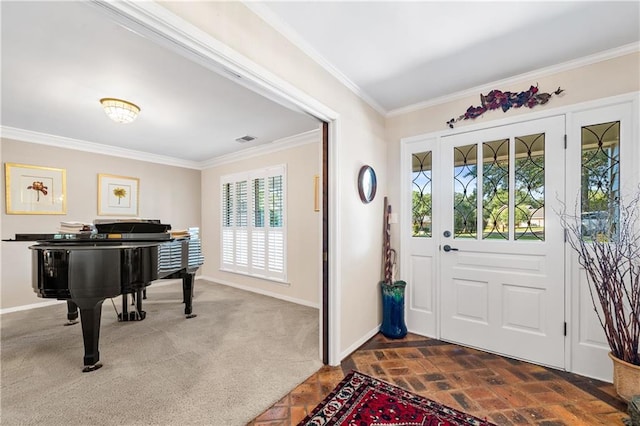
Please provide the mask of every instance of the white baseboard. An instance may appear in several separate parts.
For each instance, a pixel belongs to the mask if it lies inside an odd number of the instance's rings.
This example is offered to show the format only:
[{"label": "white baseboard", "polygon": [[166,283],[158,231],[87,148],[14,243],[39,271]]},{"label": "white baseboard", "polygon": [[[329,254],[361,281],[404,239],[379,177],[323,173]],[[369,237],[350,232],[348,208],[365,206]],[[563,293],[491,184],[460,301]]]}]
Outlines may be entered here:
[{"label": "white baseboard", "polygon": [[340,360],[343,360],[374,336],[380,331],[381,324],[380,322],[377,326],[368,332],[362,337],[346,349],[340,354]]},{"label": "white baseboard", "polygon": [[314,303],[301,299],[295,298],[288,296],[253,287],[240,284],[225,280],[221,280],[216,278],[205,276],[197,276],[196,279],[199,280],[207,280],[219,284],[267,296],[275,298],[297,304],[310,307],[312,308],[319,309],[320,307],[318,303]]},{"label": "white baseboard", "polygon": [[0,309],[0,315],[6,314],[8,313],[29,310],[49,306],[53,305],[67,303],[63,300],[51,300],[47,301],[24,305],[13,307],[8,308]]}]

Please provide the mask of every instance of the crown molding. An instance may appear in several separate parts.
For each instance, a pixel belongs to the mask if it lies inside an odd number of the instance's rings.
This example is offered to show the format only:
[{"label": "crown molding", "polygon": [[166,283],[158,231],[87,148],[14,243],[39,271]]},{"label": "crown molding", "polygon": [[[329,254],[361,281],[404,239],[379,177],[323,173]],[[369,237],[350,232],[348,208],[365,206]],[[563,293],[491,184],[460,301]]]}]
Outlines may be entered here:
[{"label": "crown molding", "polygon": [[311,143],[320,142],[321,138],[321,133],[319,128],[296,135],[280,139],[267,144],[261,145],[221,156],[199,163],[199,168],[202,170],[247,159],[265,155],[297,147]]},{"label": "crown molding", "polygon": [[27,142],[99,154],[125,158],[142,161],[192,169],[199,169],[198,162],[183,160],[155,154],[123,148],[115,147],[97,143],[43,133],[22,129],[4,126],[0,126],[0,136],[3,138],[12,139],[18,141]]},{"label": "crown molding", "polygon": [[355,94],[386,118],[392,117],[461,99],[485,91],[494,89],[497,85],[506,85],[533,78],[537,78],[611,59],[631,53],[640,51],[640,43],[633,43],[563,63],[525,73],[505,79],[496,81],[451,94],[446,95],[426,101],[388,111],[367,94],[356,84],[334,66],[308,43],[294,30],[283,21],[264,4],[248,0],[241,0],[243,4],[310,57]]},{"label": "crown molding", "polygon": [[384,116],[389,112],[385,109],[344,74],[333,65],[307,42],[293,29],[283,21],[265,5],[259,2],[242,0],[242,3],[250,10],[264,21],[270,26],[281,34],[295,46],[317,63],[340,82],[379,113]]},{"label": "crown molding", "polygon": [[623,46],[555,65],[543,68],[486,84],[469,89],[393,110],[389,111],[386,115],[387,118],[393,117],[461,99],[494,89],[498,86],[507,86],[521,81],[539,78],[565,71],[578,68],[629,54],[640,51],[640,43],[632,43]]},{"label": "crown molding", "polygon": [[4,126],[0,126],[0,137],[13,140],[87,152],[124,158],[178,167],[201,170],[246,159],[277,152],[320,141],[320,130],[316,129],[292,136],[276,140],[270,143],[253,147],[200,162],[185,160],[123,148],[116,147],[75,139]]}]

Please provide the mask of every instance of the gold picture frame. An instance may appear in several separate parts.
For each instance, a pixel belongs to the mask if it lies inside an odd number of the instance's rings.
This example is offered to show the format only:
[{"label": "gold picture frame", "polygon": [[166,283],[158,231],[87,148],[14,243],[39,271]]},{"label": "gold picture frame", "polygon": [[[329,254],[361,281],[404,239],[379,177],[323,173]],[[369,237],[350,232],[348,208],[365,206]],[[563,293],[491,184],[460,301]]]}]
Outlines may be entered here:
[{"label": "gold picture frame", "polygon": [[66,214],[66,169],[29,165],[14,163],[5,163],[5,206],[7,214],[19,214],[62,215]]},{"label": "gold picture frame", "polygon": [[139,179],[134,177],[121,176],[106,174],[98,174],[98,215],[119,216],[138,216],[139,184]]}]

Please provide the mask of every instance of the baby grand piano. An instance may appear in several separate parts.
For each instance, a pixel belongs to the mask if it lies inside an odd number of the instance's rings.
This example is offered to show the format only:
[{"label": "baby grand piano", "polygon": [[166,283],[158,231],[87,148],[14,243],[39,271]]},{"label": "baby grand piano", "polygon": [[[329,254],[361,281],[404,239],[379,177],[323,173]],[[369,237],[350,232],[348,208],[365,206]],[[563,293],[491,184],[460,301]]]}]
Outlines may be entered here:
[{"label": "baby grand piano", "polygon": [[[105,299],[122,295],[123,312],[118,315],[121,321],[143,320],[146,314],[142,309],[143,292],[152,281],[164,278],[181,278],[183,283],[183,298],[186,318],[195,317],[192,310],[194,274],[203,262],[198,229],[193,227],[186,235],[175,238],[168,232],[170,225],[146,222],[115,222],[96,225],[98,233],[65,235],[61,234],[50,235],[29,247],[32,251],[32,287],[39,297],[67,300],[69,320],[77,319],[79,307],[84,344],[84,372],[94,371],[102,366],[98,350],[102,304]],[[127,297],[130,293],[136,300],[136,312],[128,312]]]}]

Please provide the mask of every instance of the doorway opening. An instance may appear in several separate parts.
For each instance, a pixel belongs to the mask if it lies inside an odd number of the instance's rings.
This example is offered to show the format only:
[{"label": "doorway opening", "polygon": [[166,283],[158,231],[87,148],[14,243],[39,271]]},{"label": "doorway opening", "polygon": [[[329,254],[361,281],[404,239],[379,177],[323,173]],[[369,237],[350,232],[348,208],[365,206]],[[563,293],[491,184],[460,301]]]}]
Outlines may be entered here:
[{"label": "doorway opening", "polygon": [[337,321],[331,320],[337,316],[335,309],[338,292],[333,290],[336,281],[335,262],[331,261],[338,256],[335,244],[335,230],[329,225],[335,221],[336,213],[335,208],[330,202],[335,193],[331,189],[334,181],[331,157],[335,151],[331,149],[335,144],[335,127],[338,117],[336,113],[302,92],[292,88],[287,84],[239,54],[230,51],[228,47],[212,42],[210,38],[205,38],[194,28],[187,26],[177,28],[175,22],[169,22],[162,10],[149,5],[140,4],[135,7],[126,4],[106,3],[98,3],[94,6],[101,8],[116,21],[154,41],[158,44],[198,63],[213,71],[242,85],[274,102],[317,119],[322,131],[321,176],[322,213],[321,226],[322,240],[321,255],[318,260],[322,273],[318,280],[319,294],[321,294],[320,309],[320,357],[325,364],[339,363],[339,354],[337,346]]}]

